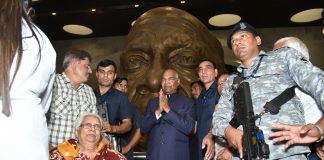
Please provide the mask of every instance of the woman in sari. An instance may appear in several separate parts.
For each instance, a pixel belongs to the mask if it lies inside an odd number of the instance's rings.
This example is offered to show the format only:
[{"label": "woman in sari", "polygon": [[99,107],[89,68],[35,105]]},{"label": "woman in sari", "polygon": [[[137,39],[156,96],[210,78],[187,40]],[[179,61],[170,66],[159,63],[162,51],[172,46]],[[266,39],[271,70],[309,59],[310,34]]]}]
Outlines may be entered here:
[{"label": "woman in sari", "polygon": [[76,121],[75,128],[76,139],[70,139],[60,144],[55,148],[51,151],[50,160],[109,160],[126,160],[126,158],[118,152],[107,147],[106,143],[101,141],[102,137],[101,131],[102,127],[102,121],[100,117],[95,114],[87,113],[83,115]]}]

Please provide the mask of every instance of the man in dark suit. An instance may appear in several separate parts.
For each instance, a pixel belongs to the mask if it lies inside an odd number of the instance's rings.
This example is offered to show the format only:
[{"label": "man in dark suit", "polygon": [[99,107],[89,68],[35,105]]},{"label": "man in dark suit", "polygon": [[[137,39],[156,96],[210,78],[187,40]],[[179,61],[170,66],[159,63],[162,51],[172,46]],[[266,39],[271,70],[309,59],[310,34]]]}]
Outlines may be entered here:
[{"label": "man in dark suit", "polygon": [[159,97],[155,97],[149,101],[147,106],[147,110],[142,121],[141,130],[144,133],[149,133],[149,140],[147,150],[147,160],[189,160],[189,135],[193,132],[194,126],[194,114],[193,101],[177,92],[177,89],[180,83],[179,77],[176,71],[172,69],[168,69],[163,72],[161,82],[162,88],[159,93]]}]

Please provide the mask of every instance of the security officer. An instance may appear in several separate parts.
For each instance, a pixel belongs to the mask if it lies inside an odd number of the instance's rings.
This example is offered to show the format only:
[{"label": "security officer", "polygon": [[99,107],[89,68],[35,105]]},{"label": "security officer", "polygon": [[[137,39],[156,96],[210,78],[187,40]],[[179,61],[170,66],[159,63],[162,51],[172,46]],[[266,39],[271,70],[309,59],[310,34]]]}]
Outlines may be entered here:
[{"label": "security officer", "polygon": [[[241,61],[241,65],[237,68],[238,74],[242,77],[244,81],[249,83],[254,113],[258,114],[264,111],[264,107],[265,103],[270,101],[279,95],[288,88],[297,85],[313,96],[318,104],[323,108],[324,106],[324,74],[322,70],[312,65],[301,53],[294,49],[286,47],[266,53],[258,48],[261,43],[261,39],[255,28],[245,22],[241,22],[234,27],[230,33],[227,40],[228,46],[233,52],[236,58]],[[239,151],[239,156],[243,159],[242,139],[243,131],[232,127],[229,123],[233,116],[233,95],[234,91],[233,86],[233,79],[238,75],[231,75],[224,86],[223,93],[213,115],[213,124],[212,133],[217,136],[223,136],[227,139],[228,143]],[[263,131],[265,138],[271,131],[271,125],[276,123],[291,124],[304,124],[303,109],[298,98],[295,96],[280,107],[279,113],[275,114],[266,113],[256,120],[256,125]],[[285,150],[283,143],[275,143],[266,137],[265,142],[269,145],[270,151],[269,159],[306,159],[303,153],[309,152],[308,146],[293,146]]]}]

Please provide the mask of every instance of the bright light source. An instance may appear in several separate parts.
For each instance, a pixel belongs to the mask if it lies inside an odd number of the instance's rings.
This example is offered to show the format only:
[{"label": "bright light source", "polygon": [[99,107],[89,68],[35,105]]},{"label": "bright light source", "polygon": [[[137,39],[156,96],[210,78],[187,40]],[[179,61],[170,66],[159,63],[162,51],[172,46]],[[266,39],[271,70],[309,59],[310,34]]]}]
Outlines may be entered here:
[{"label": "bright light source", "polygon": [[134,7],[137,8],[139,7],[139,4],[135,4]]},{"label": "bright light source", "polygon": [[241,17],[239,15],[233,14],[220,14],[215,16],[214,16],[210,18],[208,22],[210,23],[208,24],[214,25],[212,26],[223,27],[230,26],[237,23],[241,20]]},{"label": "bright light source", "polygon": [[93,12],[95,12],[97,10],[93,8],[93,9],[90,10]]},{"label": "bright light source", "polygon": [[50,13],[54,16],[58,14],[55,12]]},{"label": "bright light source", "polygon": [[185,1],[180,1],[181,4],[185,4],[187,2]]},{"label": "bright light source", "polygon": [[69,24],[71,25],[67,25],[63,26],[63,30],[67,32],[72,34],[83,35],[88,35],[93,33],[92,29],[88,27],[80,25],[74,24]]},{"label": "bright light source", "polygon": [[316,20],[321,19],[321,13],[323,12],[323,8],[318,8],[314,9],[310,9],[302,11],[293,15],[290,19],[292,22],[298,23],[302,23],[311,22]]}]

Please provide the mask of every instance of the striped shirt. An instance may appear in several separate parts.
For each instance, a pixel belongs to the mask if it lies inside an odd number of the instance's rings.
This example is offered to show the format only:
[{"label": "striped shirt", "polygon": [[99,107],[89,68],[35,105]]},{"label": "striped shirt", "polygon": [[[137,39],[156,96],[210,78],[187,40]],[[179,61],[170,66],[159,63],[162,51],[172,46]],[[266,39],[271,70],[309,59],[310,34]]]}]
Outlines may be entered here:
[{"label": "striped shirt", "polygon": [[74,138],[74,124],[77,118],[83,113],[88,112],[93,113],[97,113],[96,104],[96,100],[95,96],[91,87],[85,84],[80,84],[77,90],[73,89],[71,82],[68,78],[64,72],[61,74],[57,74],[56,77],[53,88],[53,95],[49,111],[47,115],[48,117],[49,139],[49,143],[54,147],[61,143],[66,139]]}]

